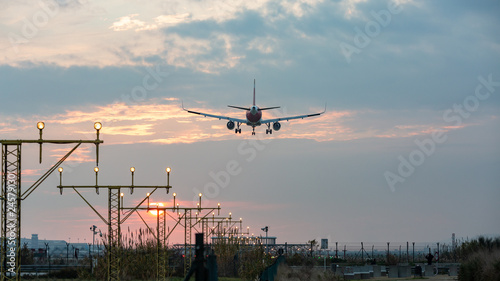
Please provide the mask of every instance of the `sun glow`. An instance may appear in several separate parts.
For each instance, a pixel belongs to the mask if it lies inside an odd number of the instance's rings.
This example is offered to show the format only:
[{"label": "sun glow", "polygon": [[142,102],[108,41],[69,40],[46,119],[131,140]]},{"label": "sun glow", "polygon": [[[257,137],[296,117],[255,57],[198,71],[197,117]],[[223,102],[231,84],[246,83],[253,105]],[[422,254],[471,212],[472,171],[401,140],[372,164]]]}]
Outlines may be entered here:
[{"label": "sun glow", "polygon": [[[149,203],[150,210],[149,211],[150,214],[157,216],[158,212],[159,211],[155,210],[153,209],[157,207],[160,208],[164,207],[164,204],[163,203]],[[165,211],[161,210],[160,209],[159,214],[163,214],[163,212]]]}]

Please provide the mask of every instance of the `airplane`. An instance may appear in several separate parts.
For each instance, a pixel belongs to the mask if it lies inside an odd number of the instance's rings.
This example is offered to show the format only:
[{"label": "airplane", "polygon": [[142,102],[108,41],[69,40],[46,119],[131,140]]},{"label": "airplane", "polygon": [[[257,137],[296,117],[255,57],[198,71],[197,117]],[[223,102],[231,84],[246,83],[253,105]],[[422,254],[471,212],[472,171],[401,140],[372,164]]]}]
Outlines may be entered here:
[{"label": "airplane", "polygon": [[[255,127],[259,126],[263,124],[267,125],[266,134],[272,134],[273,129],[278,132],[281,128],[281,125],[279,121],[286,121],[294,119],[303,119],[309,117],[318,116],[326,112],[326,103],[325,106],[325,110],[321,112],[312,114],[294,116],[290,117],[284,117],[269,119],[262,119],[262,111],[267,110],[279,108],[281,107],[279,106],[260,108],[256,105],[255,98],[255,78],[254,80],[253,101],[253,105],[250,107],[243,107],[228,105],[228,107],[237,109],[246,110],[246,119],[242,119],[216,115],[189,110],[184,108],[182,103],[182,108],[189,113],[200,115],[207,117],[229,120],[227,123],[227,128],[231,130],[235,129],[235,133],[241,133],[240,125],[245,124],[253,128],[252,135],[255,135]],[[235,127],[235,122],[236,124],[236,130]],[[272,129],[271,128],[271,122],[272,124]]]}]

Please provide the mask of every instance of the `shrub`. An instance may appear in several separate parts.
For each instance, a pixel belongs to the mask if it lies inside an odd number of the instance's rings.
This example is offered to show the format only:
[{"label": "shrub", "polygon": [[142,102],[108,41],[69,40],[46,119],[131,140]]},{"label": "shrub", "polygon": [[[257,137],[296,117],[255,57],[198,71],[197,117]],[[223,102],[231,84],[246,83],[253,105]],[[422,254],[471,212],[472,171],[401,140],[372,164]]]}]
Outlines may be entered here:
[{"label": "shrub", "polygon": [[480,237],[479,238],[463,244],[458,251],[463,259],[460,268],[458,279],[464,281],[480,281],[484,280],[493,281],[500,281],[500,238],[493,239]]}]

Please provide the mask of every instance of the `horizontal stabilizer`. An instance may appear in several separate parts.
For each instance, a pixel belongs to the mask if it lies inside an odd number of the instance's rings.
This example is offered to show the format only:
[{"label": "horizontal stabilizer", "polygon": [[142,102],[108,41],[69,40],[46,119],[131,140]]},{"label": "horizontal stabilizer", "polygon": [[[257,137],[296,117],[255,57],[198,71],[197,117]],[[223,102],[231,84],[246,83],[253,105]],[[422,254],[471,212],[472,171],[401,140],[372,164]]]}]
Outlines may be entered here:
[{"label": "horizontal stabilizer", "polygon": [[250,110],[250,108],[246,107],[247,108],[243,107],[240,107],[236,106],[228,105],[228,107],[233,108],[244,110]]},{"label": "horizontal stabilizer", "polygon": [[260,108],[259,108],[262,112],[262,110],[266,110],[280,108],[280,106],[276,106],[274,107]]}]

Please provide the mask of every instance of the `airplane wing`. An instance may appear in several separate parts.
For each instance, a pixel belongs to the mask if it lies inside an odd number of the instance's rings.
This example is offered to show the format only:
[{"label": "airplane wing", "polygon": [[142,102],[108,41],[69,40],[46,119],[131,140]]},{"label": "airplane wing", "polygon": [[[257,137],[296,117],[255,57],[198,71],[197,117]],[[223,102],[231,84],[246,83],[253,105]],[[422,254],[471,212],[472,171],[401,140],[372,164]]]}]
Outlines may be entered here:
[{"label": "airplane wing", "polygon": [[271,119],[263,120],[261,120],[261,123],[273,123],[279,121],[286,121],[296,119],[303,119],[309,117],[318,116],[326,112],[326,104],[325,106],[325,110],[321,112],[312,114],[303,115],[288,117],[283,117]]},{"label": "airplane wing", "polygon": [[244,124],[248,123],[246,119],[241,119],[224,116],[215,115],[206,113],[198,112],[189,110],[184,108],[182,104],[182,106],[183,110],[187,111],[189,113],[200,115],[207,117],[209,117],[216,118],[220,120],[222,119],[229,120],[234,122],[238,122]]}]

